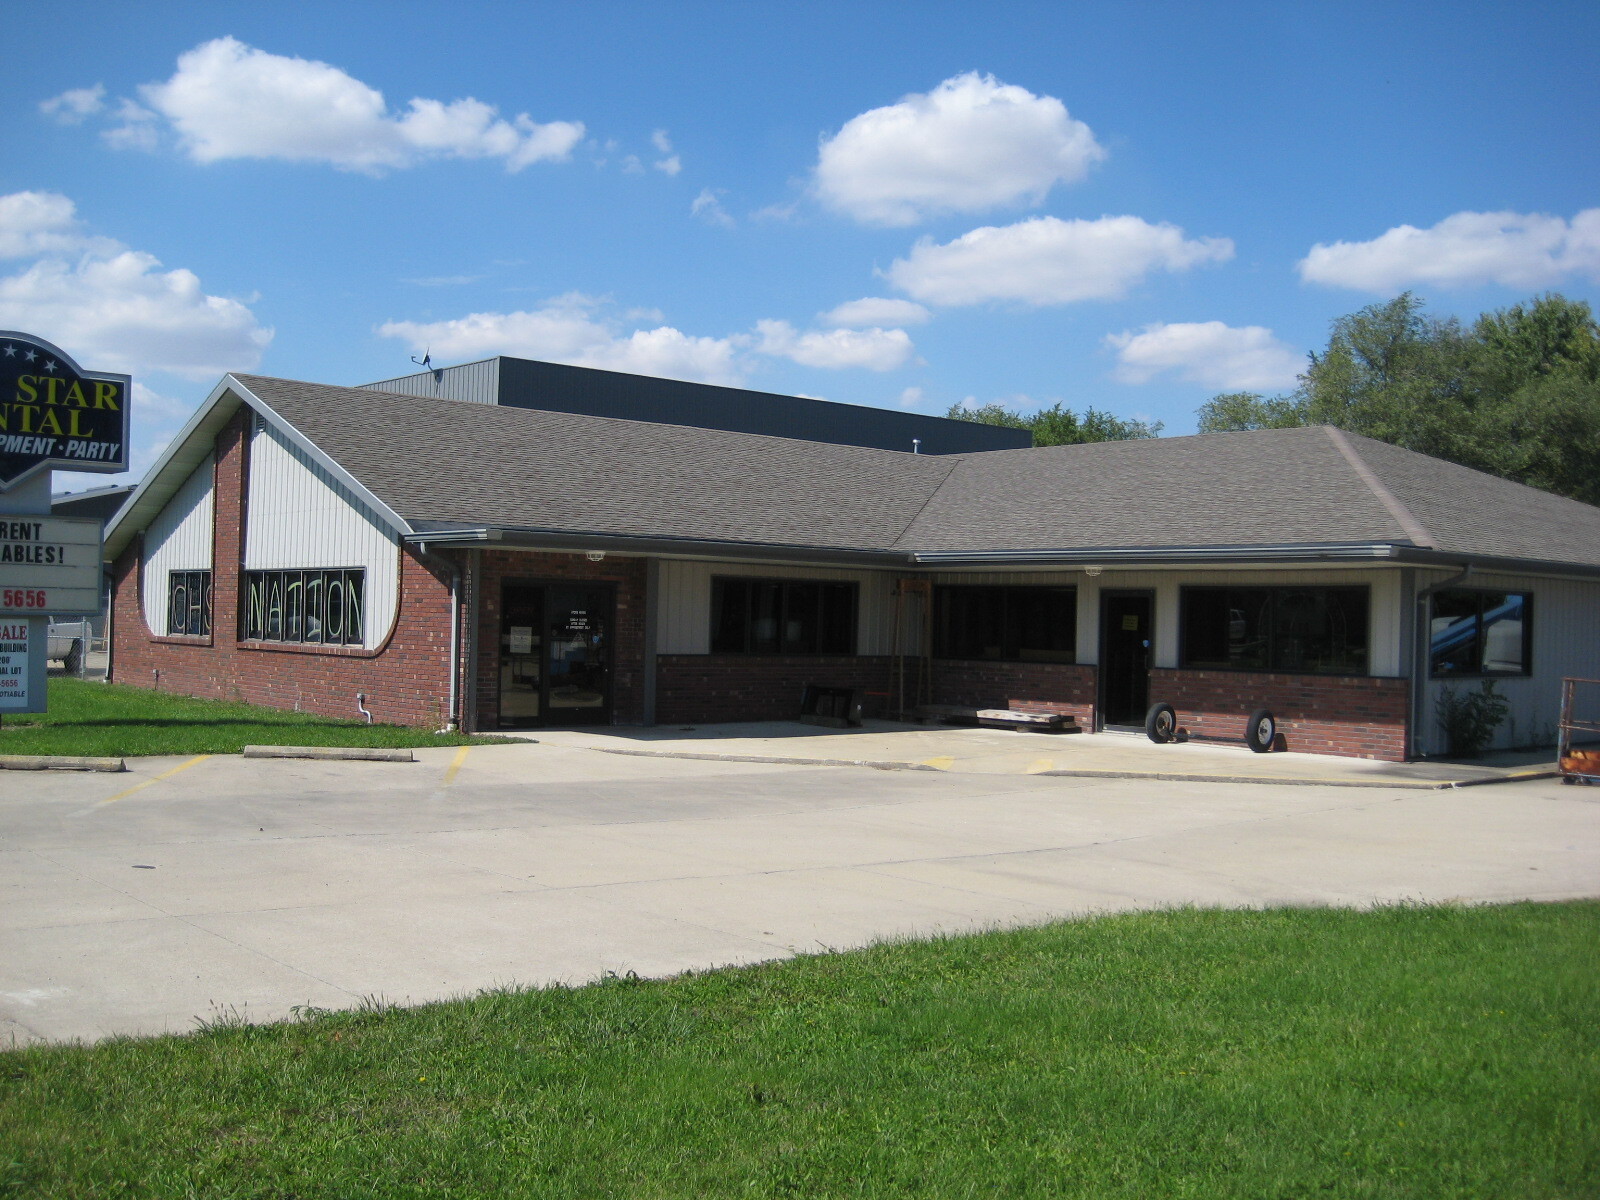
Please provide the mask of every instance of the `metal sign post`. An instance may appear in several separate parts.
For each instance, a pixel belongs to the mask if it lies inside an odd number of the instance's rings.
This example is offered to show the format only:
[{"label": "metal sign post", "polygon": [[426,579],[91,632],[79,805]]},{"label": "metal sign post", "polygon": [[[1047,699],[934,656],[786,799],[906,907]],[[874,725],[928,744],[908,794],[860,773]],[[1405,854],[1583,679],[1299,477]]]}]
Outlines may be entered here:
[{"label": "metal sign post", "polygon": [[102,524],[94,519],[57,518],[51,515],[52,472],[54,468],[90,472],[119,472],[127,469],[131,380],[128,375],[83,371],[69,355],[47,341],[28,334],[0,331],[0,714],[47,711],[48,626],[51,616],[93,616],[100,608]]}]

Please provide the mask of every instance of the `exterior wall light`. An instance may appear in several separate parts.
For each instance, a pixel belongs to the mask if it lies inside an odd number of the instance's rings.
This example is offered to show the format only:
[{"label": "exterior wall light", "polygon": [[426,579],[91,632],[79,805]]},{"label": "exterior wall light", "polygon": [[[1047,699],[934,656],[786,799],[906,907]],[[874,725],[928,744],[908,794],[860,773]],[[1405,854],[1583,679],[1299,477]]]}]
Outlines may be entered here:
[{"label": "exterior wall light", "polygon": [[1086,575],[1091,578],[1100,576],[1103,572],[1103,568],[1097,565],[1091,565],[1084,568]]},{"label": "exterior wall light", "polygon": [[602,550],[590,550],[585,553],[586,559],[591,562],[598,563],[604,560],[606,556],[606,552]]}]

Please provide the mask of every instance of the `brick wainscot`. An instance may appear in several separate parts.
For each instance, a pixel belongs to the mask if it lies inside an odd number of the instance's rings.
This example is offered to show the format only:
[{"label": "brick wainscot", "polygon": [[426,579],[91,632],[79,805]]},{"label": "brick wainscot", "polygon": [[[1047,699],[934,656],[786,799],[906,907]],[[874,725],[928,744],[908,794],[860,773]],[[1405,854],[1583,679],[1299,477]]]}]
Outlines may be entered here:
[{"label": "brick wainscot", "polygon": [[1072,716],[1081,730],[1095,730],[1096,667],[1090,665],[938,659],[931,664],[932,696],[935,703],[976,707],[1002,707],[1031,712],[1056,713]]},{"label": "brick wainscot", "polygon": [[1409,694],[1408,680],[1398,678],[1328,676],[1164,669],[1150,670],[1151,703],[1166,702],[1175,708],[1179,727],[1201,737],[1242,741],[1249,713],[1265,707],[1274,713],[1285,750],[1404,762]]}]

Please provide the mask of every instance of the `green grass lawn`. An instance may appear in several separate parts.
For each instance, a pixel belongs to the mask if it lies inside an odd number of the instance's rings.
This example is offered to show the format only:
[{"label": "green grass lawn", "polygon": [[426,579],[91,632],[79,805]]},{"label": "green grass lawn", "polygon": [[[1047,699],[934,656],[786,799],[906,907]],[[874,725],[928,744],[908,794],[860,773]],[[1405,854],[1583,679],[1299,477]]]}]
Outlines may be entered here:
[{"label": "green grass lawn", "polygon": [[0,1052],[0,1194],[57,1197],[735,1197],[1436,1198],[1592,1198],[1600,1191],[1600,902],[1548,905],[1138,914],[815,957],[652,982],[612,979],[583,988],[498,993],[410,1010],[376,1006],[274,1026],[216,1025],[186,1037]]},{"label": "green grass lawn", "polygon": [[247,744],[383,747],[446,746],[488,740],[398,726],[332,719],[238,703],[196,699],[139,688],[57,677],[49,679],[49,713],[7,717],[0,721],[0,754],[105,756],[112,757],[239,752]]}]

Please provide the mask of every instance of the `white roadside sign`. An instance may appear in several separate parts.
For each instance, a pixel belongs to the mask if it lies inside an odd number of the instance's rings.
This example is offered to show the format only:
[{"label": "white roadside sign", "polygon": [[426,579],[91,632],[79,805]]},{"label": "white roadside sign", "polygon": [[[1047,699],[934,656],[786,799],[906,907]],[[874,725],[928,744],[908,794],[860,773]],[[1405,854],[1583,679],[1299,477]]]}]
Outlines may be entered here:
[{"label": "white roadside sign", "polygon": [[98,519],[0,513],[0,617],[93,614],[100,610],[102,527]]}]

